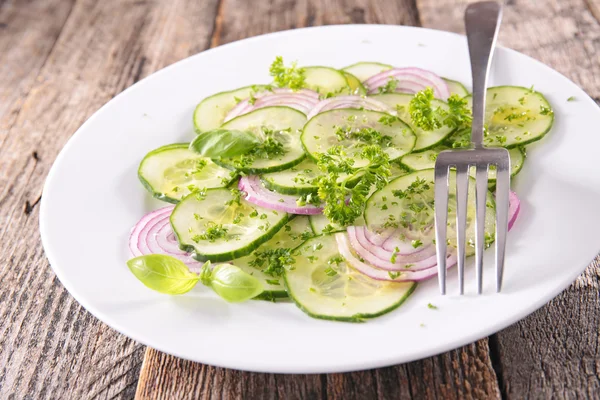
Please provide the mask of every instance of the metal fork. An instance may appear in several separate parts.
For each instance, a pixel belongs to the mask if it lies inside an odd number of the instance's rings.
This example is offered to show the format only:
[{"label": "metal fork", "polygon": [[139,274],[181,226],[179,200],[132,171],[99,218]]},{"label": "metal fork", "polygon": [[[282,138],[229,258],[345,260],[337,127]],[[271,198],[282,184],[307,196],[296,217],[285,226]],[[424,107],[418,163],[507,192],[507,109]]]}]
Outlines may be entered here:
[{"label": "metal fork", "polygon": [[492,1],[473,3],[466,8],[465,20],[472,72],[473,87],[471,148],[464,150],[451,150],[442,152],[438,155],[435,166],[435,220],[439,286],[442,295],[446,293],[447,222],[448,206],[449,172],[451,166],[456,168],[456,207],[457,253],[459,293],[464,294],[464,278],[466,221],[470,166],[476,168],[476,230],[475,245],[477,288],[478,295],[482,293],[482,276],[487,186],[488,182],[488,169],[491,164],[496,166],[496,291],[501,291],[504,264],[507,227],[509,189],[510,185],[510,158],[507,150],[503,148],[487,148],[483,146],[485,104],[487,79],[501,18],[502,8],[499,3]]}]

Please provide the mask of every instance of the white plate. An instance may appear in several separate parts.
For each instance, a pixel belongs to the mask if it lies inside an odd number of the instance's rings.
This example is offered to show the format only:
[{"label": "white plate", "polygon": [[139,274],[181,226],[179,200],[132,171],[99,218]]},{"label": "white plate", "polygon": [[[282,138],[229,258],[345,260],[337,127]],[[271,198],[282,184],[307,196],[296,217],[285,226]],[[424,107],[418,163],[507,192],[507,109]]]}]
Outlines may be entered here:
[{"label": "white plate", "polygon": [[[557,120],[551,132],[540,143],[530,147],[525,166],[513,186],[522,199],[521,214],[509,236],[503,293],[494,294],[492,253],[486,256],[485,296],[474,296],[474,270],[467,269],[467,296],[439,296],[436,278],[422,284],[400,309],[362,325],[312,319],[293,305],[255,301],[229,306],[201,284],[187,295],[174,297],[158,294],[144,287],[127,269],[127,238],[131,227],[146,212],[159,206],[139,184],[135,170],[147,151],[171,142],[188,141],[193,137],[192,112],[199,100],[213,93],[255,83],[269,82],[268,67],[276,55],[308,65],[345,66],[365,59],[401,66],[420,66],[449,78],[470,83],[470,71],[465,37],[411,26],[332,26],[294,30],[252,38],[210,50],[177,63],[141,81],[110,101],[81,127],[59,155],[47,179],[42,200],[40,221],[42,240],[51,265],[66,288],[87,310],[115,329],[140,342],[176,356],[213,365],[253,371],[296,373],[339,372],[392,365],[434,355],[480,339],[513,323],[542,306],[572,282],[600,250],[596,229],[600,224],[600,177],[596,166],[600,137],[595,133],[600,125],[600,110],[584,92],[565,77],[529,57],[501,47],[496,53],[490,84],[534,85],[553,104]],[[449,293],[456,293],[456,276],[452,269]],[[430,302],[438,306],[438,310],[427,309]],[[577,101],[566,102],[573,95]]]}]

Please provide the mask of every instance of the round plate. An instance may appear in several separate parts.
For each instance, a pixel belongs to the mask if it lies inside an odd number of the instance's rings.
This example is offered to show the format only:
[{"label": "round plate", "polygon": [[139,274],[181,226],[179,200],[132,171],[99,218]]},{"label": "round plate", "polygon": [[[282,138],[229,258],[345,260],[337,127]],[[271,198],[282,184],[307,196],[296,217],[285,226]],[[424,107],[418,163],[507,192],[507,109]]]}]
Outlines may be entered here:
[{"label": "round plate", "polygon": [[[468,266],[466,277],[466,296],[457,296],[455,269],[449,275],[448,296],[439,295],[436,278],[421,284],[400,309],[361,325],[311,319],[294,305],[254,301],[233,305],[227,304],[201,284],[184,296],[165,296],[145,288],[127,269],[129,230],[143,214],[159,206],[140,185],[135,170],[146,152],[169,143],[193,139],[192,113],[196,104],[207,95],[255,83],[269,83],[268,67],[277,54],[289,62],[297,59],[301,65],[323,65],[342,67],[361,61],[376,61],[392,65],[423,67],[451,79],[470,83],[469,59],[465,36],[418,28],[395,26],[346,25],[302,29],[261,36],[222,46],[183,60],[141,81],[111,100],[81,127],[61,152],[47,178],[42,199],[40,220],[42,241],[51,265],[66,288],[87,310],[115,329],[140,342],[176,356],[213,365],[253,371],[292,373],[338,372],[386,366],[434,355],[480,339],[512,324],[543,305],[571,283],[599,251],[596,228],[600,225],[600,178],[596,166],[600,137],[593,132],[600,124],[600,110],[580,88],[554,70],[526,56],[504,48],[497,49],[489,85],[534,85],[553,105],[556,116],[553,130],[540,142],[528,148],[528,159],[512,186],[522,200],[521,214],[509,235],[503,292],[495,294],[493,252],[486,253],[483,296],[476,296],[474,270]],[[438,306],[437,310],[428,309],[428,302]]]}]

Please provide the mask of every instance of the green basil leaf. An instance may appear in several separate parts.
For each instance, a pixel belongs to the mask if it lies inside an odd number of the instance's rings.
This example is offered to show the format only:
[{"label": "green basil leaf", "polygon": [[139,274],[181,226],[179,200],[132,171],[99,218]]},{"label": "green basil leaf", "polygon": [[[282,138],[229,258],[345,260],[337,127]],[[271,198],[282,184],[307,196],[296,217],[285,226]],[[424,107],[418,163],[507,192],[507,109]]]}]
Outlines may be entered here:
[{"label": "green basil leaf", "polygon": [[242,302],[251,299],[255,297],[264,291],[264,287],[258,279],[242,270],[237,266],[230,264],[220,264],[210,271],[210,268],[205,264],[201,273],[202,281],[205,285],[209,286],[221,297],[225,300],[232,303]]},{"label": "green basil leaf", "polygon": [[261,142],[256,136],[248,132],[236,130],[216,129],[198,135],[190,144],[190,150],[196,152],[205,157],[216,159],[221,158],[232,158],[249,152]]},{"label": "green basil leaf", "polygon": [[190,272],[188,267],[181,261],[173,257],[159,254],[153,254],[138,257],[128,260],[127,264],[132,273],[145,285],[150,288],[159,292],[172,295],[185,293],[191,290],[201,278],[196,274]]}]

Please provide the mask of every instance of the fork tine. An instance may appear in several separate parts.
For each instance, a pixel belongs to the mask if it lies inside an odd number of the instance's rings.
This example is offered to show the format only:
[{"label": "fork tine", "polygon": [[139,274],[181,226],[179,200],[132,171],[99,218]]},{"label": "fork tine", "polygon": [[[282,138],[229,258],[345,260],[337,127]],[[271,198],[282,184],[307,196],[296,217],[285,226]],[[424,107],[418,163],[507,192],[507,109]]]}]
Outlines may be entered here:
[{"label": "fork tine", "polygon": [[510,165],[506,166],[498,165],[496,177],[496,288],[497,292],[501,292],[505,254],[506,240],[508,224],[509,193],[510,181]]},{"label": "fork tine", "polygon": [[446,258],[447,244],[446,240],[448,205],[448,165],[436,165],[435,171],[434,188],[435,233],[436,239],[436,250],[438,269],[439,288],[442,295],[446,295]]},{"label": "fork tine", "polygon": [[482,293],[482,281],[483,255],[485,240],[485,219],[487,202],[488,184],[488,164],[478,164],[476,171],[476,229],[475,244],[476,268],[477,290],[478,295]]},{"label": "fork tine", "polygon": [[466,216],[467,210],[468,188],[469,167],[468,163],[456,166],[456,218],[457,240],[457,254],[459,289],[459,294],[464,294],[464,271],[466,244]]}]

